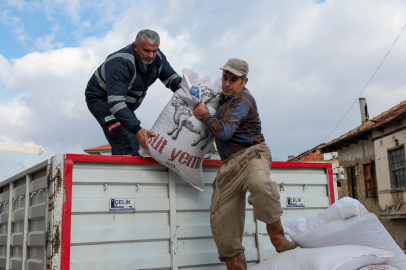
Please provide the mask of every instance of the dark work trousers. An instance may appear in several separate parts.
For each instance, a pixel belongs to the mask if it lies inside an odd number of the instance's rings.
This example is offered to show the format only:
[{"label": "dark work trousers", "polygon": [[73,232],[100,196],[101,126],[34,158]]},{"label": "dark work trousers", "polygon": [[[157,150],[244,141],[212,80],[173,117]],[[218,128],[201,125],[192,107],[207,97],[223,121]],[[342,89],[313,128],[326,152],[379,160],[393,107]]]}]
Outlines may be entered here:
[{"label": "dark work trousers", "polygon": [[126,129],[121,125],[109,131],[109,126],[110,126],[118,121],[113,117],[106,100],[99,100],[91,102],[87,102],[87,106],[92,114],[96,119],[102,128],[105,135],[108,141],[112,148],[112,155],[123,155],[140,156],[138,152],[140,147],[138,139],[136,135]]}]

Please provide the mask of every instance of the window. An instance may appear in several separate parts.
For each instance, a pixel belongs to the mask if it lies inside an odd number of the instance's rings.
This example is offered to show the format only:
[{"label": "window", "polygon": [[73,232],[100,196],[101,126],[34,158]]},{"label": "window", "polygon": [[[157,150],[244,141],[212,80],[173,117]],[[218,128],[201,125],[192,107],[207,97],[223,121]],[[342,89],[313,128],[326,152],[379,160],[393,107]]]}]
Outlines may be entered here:
[{"label": "window", "polygon": [[349,197],[351,197],[355,199],[357,199],[357,181],[354,167],[349,167],[348,169],[347,167],[347,172],[348,178],[347,176],[348,182],[348,193]]},{"label": "window", "polygon": [[405,188],[406,186],[406,174],[405,155],[403,145],[402,147],[389,151],[389,158],[392,186],[394,188]]},{"label": "window", "polygon": [[364,175],[366,191],[366,197],[369,198],[376,198],[377,196],[376,180],[375,171],[375,165],[372,161],[370,164],[364,164],[363,167],[364,171]]}]

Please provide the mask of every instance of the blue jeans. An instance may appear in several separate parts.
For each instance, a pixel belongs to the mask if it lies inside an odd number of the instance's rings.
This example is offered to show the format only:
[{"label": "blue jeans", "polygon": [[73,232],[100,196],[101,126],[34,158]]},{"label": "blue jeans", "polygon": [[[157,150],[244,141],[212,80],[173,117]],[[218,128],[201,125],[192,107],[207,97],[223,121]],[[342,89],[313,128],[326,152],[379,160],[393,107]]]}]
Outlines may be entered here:
[{"label": "blue jeans", "polygon": [[121,125],[113,129],[109,130],[109,126],[110,126],[118,121],[113,117],[106,100],[98,100],[93,102],[87,102],[88,109],[96,119],[102,128],[105,136],[112,148],[112,155],[124,155],[139,156],[138,151],[140,147],[138,139],[134,133],[130,132]]}]

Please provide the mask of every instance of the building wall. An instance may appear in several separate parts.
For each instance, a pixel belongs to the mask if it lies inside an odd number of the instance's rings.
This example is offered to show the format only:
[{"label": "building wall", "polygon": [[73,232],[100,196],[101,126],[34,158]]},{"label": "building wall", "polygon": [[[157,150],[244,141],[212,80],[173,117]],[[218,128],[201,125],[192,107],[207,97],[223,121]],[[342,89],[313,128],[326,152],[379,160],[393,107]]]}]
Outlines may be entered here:
[{"label": "building wall", "polygon": [[[358,200],[371,212],[377,216],[399,246],[404,250],[406,249],[406,218],[391,219],[380,213],[386,210],[390,212],[396,210],[398,205],[400,205],[398,211],[402,212],[406,211],[406,190],[402,190],[398,192],[392,192],[388,155],[388,151],[403,145],[406,149],[406,129],[394,133],[379,139],[372,141],[372,139],[391,132],[406,126],[406,117],[399,122],[400,123],[385,126],[383,131],[373,130],[372,136],[368,136],[368,140],[358,141],[358,144],[354,144],[339,150],[339,163],[346,169],[354,166],[356,174]],[[363,167],[364,164],[368,164],[372,161],[375,161],[375,168],[378,194],[378,198],[366,198],[366,190]],[[349,175],[347,175],[347,181],[342,184],[342,196],[348,196],[348,181]],[[399,143],[396,147],[395,138]]]},{"label": "building wall", "polygon": [[26,153],[0,152],[0,182],[5,180],[29,168],[50,158],[53,156],[52,154]]},{"label": "building wall", "polygon": [[[392,132],[394,133],[374,141],[376,157],[376,168],[379,202],[381,211],[391,213],[393,216],[380,216],[383,218],[387,218],[387,220],[382,222],[387,224],[386,227],[401,248],[406,249],[406,219],[403,213],[403,218],[395,219],[390,219],[398,214],[406,211],[406,189],[398,191],[393,190],[391,183],[389,159],[388,160],[389,152],[387,151],[401,147],[406,148],[406,129],[394,132],[396,130],[406,126],[406,116],[399,123],[386,126],[385,127],[383,132],[375,130],[372,136],[377,137]],[[396,140],[398,140],[398,145],[396,145]]]},{"label": "building wall", "polygon": [[[399,192],[393,192],[391,183],[389,162],[388,158],[389,150],[395,149],[402,146],[405,150],[406,142],[406,129],[404,129],[374,141],[377,162],[376,163],[376,170],[378,185],[379,200],[381,209],[385,210],[386,208],[393,207],[397,208],[400,205],[399,211],[406,211],[406,189]],[[373,135],[377,137],[385,133],[393,132],[395,130],[406,126],[406,118],[400,122],[400,125],[395,125],[385,126],[384,133],[382,132],[375,131]],[[398,140],[398,145],[395,144],[396,140]]]},{"label": "building wall", "polygon": [[38,147],[28,147],[19,145],[7,144],[0,144],[0,152],[5,152],[24,153],[36,153],[40,154],[43,153],[42,149]]},{"label": "building wall", "polygon": [[[375,156],[374,145],[372,141],[372,136],[368,136],[368,140],[364,140],[360,141],[356,144],[352,144],[348,147],[345,147],[338,151],[339,160],[339,164],[345,168],[346,173],[350,167],[354,167],[356,175],[357,197],[360,202],[366,207],[368,211],[375,214],[378,218],[380,217],[379,210],[378,198],[367,198],[366,190],[366,186],[364,177],[364,173],[363,164],[369,164],[375,160]],[[347,181],[342,183],[342,196],[348,196],[348,180],[350,176],[346,175]]]},{"label": "building wall", "polygon": [[320,161],[324,161],[324,156],[318,148],[315,152],[311,152],[306,155],[302,157],[297,160],[299,162],[303,162]]}]

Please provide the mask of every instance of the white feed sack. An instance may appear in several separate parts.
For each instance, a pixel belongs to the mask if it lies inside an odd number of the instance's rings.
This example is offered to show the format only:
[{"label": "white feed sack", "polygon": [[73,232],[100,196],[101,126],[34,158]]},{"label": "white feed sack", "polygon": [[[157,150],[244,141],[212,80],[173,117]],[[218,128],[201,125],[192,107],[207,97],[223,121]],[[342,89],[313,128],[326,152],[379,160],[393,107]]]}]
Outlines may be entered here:
[{"label": "white feed sack", "polygon": [[367,265],[376,264],[382,264],[394,257],[394,253],[380,249],[369,247],[353,245],[339,245],[335,246],[320,248],[299,248],[281,253],[272,257],[249,269],[250,270],[332,270],[355,270]]},{"label": "white feed sack", "polygon": [[[183,69],[183,79],[181,83],[181,87],[173,96],[161,113],[151,129],[157,135],[149,139],[149,154],[157,161],[175,172],[194,187],[202,191],[204,188],[204,182],[202,168],[203,158],[213,143],[215,137],[208,132],[206,125],[200,120],[194,116],[193,111],[194,107],[199,103],[206,104],[211,114],[214,115],[219,104],[219,97],[222,92],[220,79],[213,84],[208,76],[202,78],[192,69]],[[148,153],[145,149],[139,149],[142,156]]]},{"label": "white feed sack", "polygon": [[366,210],[364,206],[358,201],[348,197],[341,199],[327,209],[320,213],[306,218],[301,218],[284,222],[285,227],[287,232],[291,237],[293,241],[303,248],[312,248],[325,247],[337,245],[359,245],[373,247],[389,251],[394,253],[395,257],[389,259],[385,264],[406,270],[406,256],[390,235],[376,216]]},{"label": "white feed sack", "polygon": [[370,266],[366,266],[358,269],[359,270],[403,270],[401,269],[396,267],[385,265],[368,265]]}]

